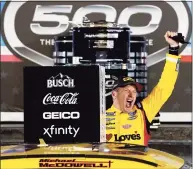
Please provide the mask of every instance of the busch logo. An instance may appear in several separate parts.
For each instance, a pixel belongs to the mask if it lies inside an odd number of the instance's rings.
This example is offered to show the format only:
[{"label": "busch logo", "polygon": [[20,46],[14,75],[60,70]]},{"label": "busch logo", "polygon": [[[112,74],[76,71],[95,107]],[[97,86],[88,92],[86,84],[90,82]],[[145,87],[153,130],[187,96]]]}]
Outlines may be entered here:
[{"label": "busch logo", "polygon": [[77,96],[80,94],[78,93],[66,93],[60,96],[61,95],[57,96],[52,96],[51,92],[50,94],[49,92],[43,99],[43,103],[44,105],[55,104],[61,104],[59,105],[68,104],[77,104]]},{"label": "busch logo", "polygon": [[60,73],[54,77],[53,76],[51,77],[47,80],[47,88],[58,87],[64,87],[73,88],[75,87],[74,83],[74,79],[73,79],[66,75],[64,75],[61,73]]}]

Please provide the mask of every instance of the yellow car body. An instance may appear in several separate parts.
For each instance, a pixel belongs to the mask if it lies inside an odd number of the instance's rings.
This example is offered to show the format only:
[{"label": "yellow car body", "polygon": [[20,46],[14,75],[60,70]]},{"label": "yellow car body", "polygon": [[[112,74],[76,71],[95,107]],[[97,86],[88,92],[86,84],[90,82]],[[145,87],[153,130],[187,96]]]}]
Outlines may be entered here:
[{"label": "yellow car body", "polygon": [[180,169],[184,164],[184,160],[180,158],[170,154],[160,151],[146,147],[134,145],[129,145],[112,143],[108,143],[88,144],[80,143],[82,144],[64,144],[46,145],[48,144],[32,145],[28,144],[24,145],[1,146],[1,169],[8,169],[45,168],[88,168],[95,168],[102,169],[100,168],[125,169],[167,169]]}]

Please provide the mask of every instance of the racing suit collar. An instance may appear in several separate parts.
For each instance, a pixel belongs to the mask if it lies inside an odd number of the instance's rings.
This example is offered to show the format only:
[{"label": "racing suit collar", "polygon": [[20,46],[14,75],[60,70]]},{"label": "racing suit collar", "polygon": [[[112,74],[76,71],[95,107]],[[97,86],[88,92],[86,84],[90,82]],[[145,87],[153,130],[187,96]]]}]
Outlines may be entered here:
[{"label": "racing suit collar", "polygon": [[[111,109],[112,111],[116,111],[115,112],[120,114],[125,113],[131,113],[129,112],[123,112],[117,108],[113,105],[112,104]],[[135,111],[135,106],[134,106],[131,112],[134,111]]]},{"label": "racing suit collar", "polygon": [[122,112],[113,105],[111,107],[112,110],[118,113],[120,113]]}]

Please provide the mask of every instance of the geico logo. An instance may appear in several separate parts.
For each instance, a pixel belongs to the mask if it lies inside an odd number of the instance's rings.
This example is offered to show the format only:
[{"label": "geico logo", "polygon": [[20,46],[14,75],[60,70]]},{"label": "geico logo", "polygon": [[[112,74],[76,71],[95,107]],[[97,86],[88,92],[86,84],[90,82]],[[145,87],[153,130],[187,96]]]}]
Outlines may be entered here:
[{"label": "geico logo", "polygon": [[44,112],[43,115],[43,119],[79,119],[80,117],[80,113],[78,112]]},{"label": "geico logo", "polygon": [[47,80],[47,86],[48,88],[57,87],[67,87],[71,88],[74,87],[74,79],[60,79],[50,80],[51,79]]},{"label": "geico logo", "polygon": [[141,138],[140,134],[134,134],[122,135],[118,137],[117,134],[114,134],[115,141],[119,141],[132,140],[140,140]]}]

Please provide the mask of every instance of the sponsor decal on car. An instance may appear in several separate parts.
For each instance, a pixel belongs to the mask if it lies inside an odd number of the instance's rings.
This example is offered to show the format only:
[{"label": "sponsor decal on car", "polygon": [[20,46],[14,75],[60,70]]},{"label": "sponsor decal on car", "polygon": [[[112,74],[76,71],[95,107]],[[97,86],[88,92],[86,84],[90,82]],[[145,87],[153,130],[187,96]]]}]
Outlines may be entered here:
[{"label": "sponsor decal on car", "polygon": [[59,168],[63,167],[64,168],[111,168],[111,166],[113,162],[109,160],[110,161],[88,161],[84,160],[68,159],[40,159],[39,162],[39,167],[42,168],[46,167],[49,168],[57,167]]}]

